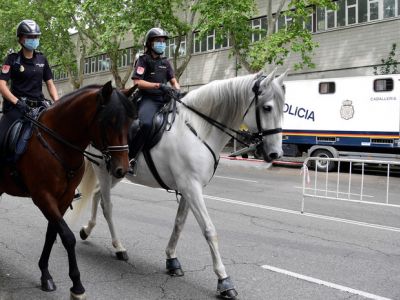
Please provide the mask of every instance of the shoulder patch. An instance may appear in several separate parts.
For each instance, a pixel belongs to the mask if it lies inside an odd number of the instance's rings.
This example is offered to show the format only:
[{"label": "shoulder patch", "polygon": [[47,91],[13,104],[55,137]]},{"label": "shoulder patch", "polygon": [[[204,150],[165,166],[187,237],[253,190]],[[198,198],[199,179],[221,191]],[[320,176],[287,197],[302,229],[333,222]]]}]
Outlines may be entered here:
[{"label": "shoulder patch", "polygon": [[4,64],[2,67],[2,71],[0,71],[4,74],[7,74],[8,73],[10,69],[10,65],[8,65]]},{"label": "shoulder patch", "polygon": [[140,67],[137,67],[136,73],[140,75],[143,75],[145,70],[143,67],[139,66]]}]

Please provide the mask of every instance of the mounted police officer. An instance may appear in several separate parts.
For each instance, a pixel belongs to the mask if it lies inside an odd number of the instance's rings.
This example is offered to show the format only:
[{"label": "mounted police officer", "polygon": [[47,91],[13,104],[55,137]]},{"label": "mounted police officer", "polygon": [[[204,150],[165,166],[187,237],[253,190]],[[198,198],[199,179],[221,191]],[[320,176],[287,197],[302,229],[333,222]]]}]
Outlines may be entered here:
[{"label": "mounted police officer", "polygon": [[[52,79],[52,73],[47,60],[44,55],[39,52],[35,51],[39,44],[39,40],[41,33],[40,29],[36,22],[32,20],[23,20],[18,25],[16,33],[19,42],[22,47],[18,53],[12,53],[8,55],[1,69],[0,76],[0,92],[3,97],[3,116],[0,123],[0,144],[4,140],[8,127],[16,120],[20,118],[33,107],[46,106],[45,99],[42,90],[42,80],[46,83],[49,94],[54,101],[58,100],[58,94]],[[8,81],[11,81],[10,88],[6,85]]]},{"label": "mounted police officer", "polygon": [[142,97],[138,104],[138,112],[140,123],[140,131],[136,134],[134,143],[130,148],[130,157],[133,158],[131,164],[135,165],[136,157],[142,148],[146,138],[151,131],[153,118],[157,111],[159,111],[170,98],[165,96],[171,89],[167,82],[179,93],[180,86],[176,78],[172,67],[167,58],[163,56],[166,46],[166,41],[168,37],[167,33],[162,28],[152,28],[147,33],[145,37],[145,53],[139,57],[136,62],[132,78],[135,84],[137,84],[141,92]]}]

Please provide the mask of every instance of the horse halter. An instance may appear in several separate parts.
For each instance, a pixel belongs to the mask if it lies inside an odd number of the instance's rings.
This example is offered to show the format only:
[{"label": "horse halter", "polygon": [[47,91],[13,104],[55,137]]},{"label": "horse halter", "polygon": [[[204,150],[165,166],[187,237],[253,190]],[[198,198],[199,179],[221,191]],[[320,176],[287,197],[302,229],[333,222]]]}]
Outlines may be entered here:
[{"label": "horse halter", "polygon": [[259,95],[261,94],[260,87],[261,81],[265,79],[268,76],[262,75],[257,80],[254,85],[252,89],[255,95],[245,113],[243,117],[244,118],[247,114],[249,110],[253,103],[254,103],[255,107],[256,119],[257,128],[258,132],[252,133],[252,137],[254,141],[258,144],[260,144],[263,142],[262,139],[264,136],[276,134],[282,132],[282,128],[278,127],[273,129],[263,130],[262,126],[261,125],[260,108],[259,103]]},{"label": "horse halter", "polygon": [[[107,170],[109,171],[110,169],[112,156],[111,155],[112,152],[120,152],[129,151],[129,146],[128,144],[122,145],[118,145],[112,146],[108,145],[107,139],[104,126],[100,122],[101,137],[101,141],[102,147],[99,147],[99,145],[96,145],[92,140],[91,144],[102,153],[102,157],[97,156],[97,158],[103,158],[106,164]],[[100,105],[98,110],[96,114],[97,116],[101,110],[106,106],[102,105]],[[98,96],[101,97],[100,93]]]}]

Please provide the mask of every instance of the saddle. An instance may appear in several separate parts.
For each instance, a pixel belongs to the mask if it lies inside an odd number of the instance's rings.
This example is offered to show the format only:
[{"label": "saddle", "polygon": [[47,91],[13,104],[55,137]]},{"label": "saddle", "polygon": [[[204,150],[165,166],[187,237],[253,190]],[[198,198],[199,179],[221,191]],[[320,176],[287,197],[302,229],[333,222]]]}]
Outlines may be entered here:
[{"label": "saddle", "polygon": [[[150,150],[153,147],[160,141],[164,131],[169,131],[171,127],[174,122],[177,111],[176,110],[176,101],[172,100],[167,103],[157,112],[153,118],[152,129],[150,133],[146,139],[144,143],[143,150],[146,151]],[[135,143],[135,134],[139,131],[140,125],[138,121],[132,123],[130,130],[130,143]]]},{"label": "saddle", "polygon": [[[8,129],[3,141],[0,141],[0,158],[2,158],[2,161],[6,163],[13,163],[17,162],[22,155],[26,152],[28,142],[32,136],[33,128],[33,124],[29,120],[23,119],[19,119],[14,121]],[[42,107],[31,110],[29,114],[36,119],[37,119],[41,112],[45,108]]]}]

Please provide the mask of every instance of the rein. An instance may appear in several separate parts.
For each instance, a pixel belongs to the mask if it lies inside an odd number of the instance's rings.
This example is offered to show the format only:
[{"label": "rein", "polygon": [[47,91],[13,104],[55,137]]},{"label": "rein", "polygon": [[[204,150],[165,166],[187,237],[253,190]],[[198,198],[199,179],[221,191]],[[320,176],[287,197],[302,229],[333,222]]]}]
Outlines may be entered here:
[{"label": "rein", "polygon": [[[24,113],[24,117],[30,121],[36,126],[44,131],[54,138],[54,139],[63,144],[80,153],[86,157],[89,161],[99,166],[99,163],[93,158],[102,159],[103,159],[103,156],[107,161],[107,152],[102,154],[101,156],[81,149],[75,145],[71,143],[66,140],[56,132],[49,128],[45,126],[34,118]],[[111,146],[108,148],[121,147],[128,147],[126,146]],[[122,151],[120,150],[108,149],[108,151]]]},{"label": "rein", "polygon": [[[233,129],[217,121],[189,106],[176,97],[171,97],[176,101],[180,103],[185,107],[191,111],[195,113],[201,117],[212,125],[219,129],[232,138],[238,142],[248,147],[253,143],[258,144],[262,144],[262,136],[270,135],[282,132],[282,128],[276,128],[267,130],[263,130],[261,124],[260,113],[260,109],[258,106],[259,96],[261,93],[259,89],[261,81],[267,77],[263,75],[256,81],[252,89],[255,95],[251,102],[249,106],[246,110],[243,118],[246,116],[249,110],[253,103],[255,104],[256,108],[256,118],[257,128],[258,132],[254,133],[247,133]],[[250,137],[250,144],[247,143],[239,139],[231,133],[235,133],[245,139]]]}]

